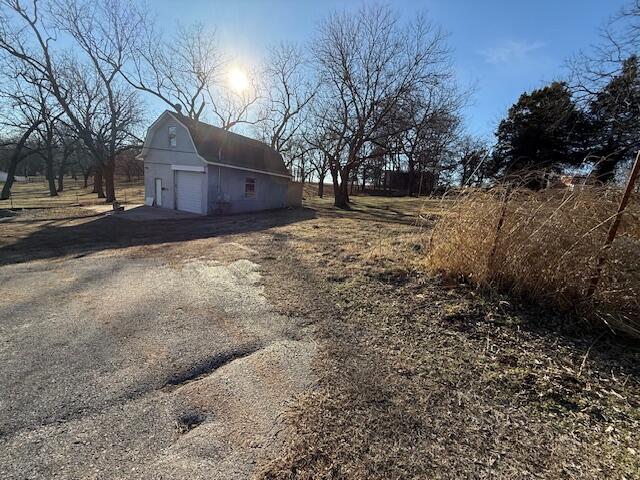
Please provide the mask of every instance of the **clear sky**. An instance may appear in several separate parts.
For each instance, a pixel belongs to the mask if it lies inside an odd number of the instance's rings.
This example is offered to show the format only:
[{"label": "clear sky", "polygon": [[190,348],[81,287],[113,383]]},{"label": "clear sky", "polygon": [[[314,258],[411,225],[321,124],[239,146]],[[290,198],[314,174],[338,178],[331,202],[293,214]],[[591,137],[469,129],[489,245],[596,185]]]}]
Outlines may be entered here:
[{"label": "clear sky", "polygon": [[[571,55],[598,41],[598,30],[608,18],[626,4],[626,0],[476,0],[398,0],[386,2],[407,18],[419,11],[425,12],[432,20],[450,34],[449,43],[453,49],[454,63],[461,85],[474,87],[472,102],[465,110],[466,125],[472,133],[490,137],[508,108],[522,92],[542,85],[546,82],[565,77],[565,62]],[[357,9],[363,2],[359,0],[271,0],[181,0],[150,0],[149,6],[160,22],[170,30],[177,20],[187,25],[197,21],[217,28],[224,46],[231,49],[248,66],[258,61],[268,45],[284,40],[305,44],[311,40],[316,23],[332,10]]]}]

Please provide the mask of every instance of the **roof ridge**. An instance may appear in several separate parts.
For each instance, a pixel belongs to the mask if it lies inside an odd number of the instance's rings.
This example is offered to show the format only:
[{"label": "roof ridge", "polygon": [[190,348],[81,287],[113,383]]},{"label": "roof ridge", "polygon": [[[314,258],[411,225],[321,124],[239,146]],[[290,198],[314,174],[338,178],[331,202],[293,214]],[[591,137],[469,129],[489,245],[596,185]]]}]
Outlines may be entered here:
[{"label": "roof ridge", "polygon": [[192,119],[177,112],[166,110],[168,114],[184,125],[193,141],[197,154],[204,160],[210,163],[224,163],[229,165],[257,171],[290,177],[292,175],[287,168],[281,153],[274,148],[262,141],[223,129],[199,120]]},{"label": "roof ridge", "polygon": [[[166,111],[172,114],[177,116],[179,120],[184,121],[188,124],[189,123],[200,125],[217,130],[226,135],[229,135],[233,137],[237,137],[243,140],[248,140],[254,142],[279,154],[275,148],[263,141],[244,135],[213,125],[198,119],[198,120],[188,117],[179,112],[175,112],[167,109]],[[188,127],[191,125],[187,125]]]}]

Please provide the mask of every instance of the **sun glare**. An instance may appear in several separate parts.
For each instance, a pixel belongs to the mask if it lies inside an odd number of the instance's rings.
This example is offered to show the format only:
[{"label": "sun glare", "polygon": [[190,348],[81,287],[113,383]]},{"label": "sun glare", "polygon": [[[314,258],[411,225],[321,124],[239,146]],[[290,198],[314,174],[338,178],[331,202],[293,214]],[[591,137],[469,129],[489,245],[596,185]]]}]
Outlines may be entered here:
[{"label": "sun glare", "polygon": [[228,82],[231,89],[239,93],[240,93],[247,89],[249,85],[249,81],[246,72],[236,66],[229,71],[228,78]]}]

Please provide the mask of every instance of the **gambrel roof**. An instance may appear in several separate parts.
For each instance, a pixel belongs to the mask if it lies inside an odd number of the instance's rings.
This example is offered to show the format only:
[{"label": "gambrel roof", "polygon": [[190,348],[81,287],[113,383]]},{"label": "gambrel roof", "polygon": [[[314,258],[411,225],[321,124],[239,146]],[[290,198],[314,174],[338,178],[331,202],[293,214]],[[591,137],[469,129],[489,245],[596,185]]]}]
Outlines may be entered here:
[{"label": "gambrel roof", "polygon": [[166,115],[170,115],[175,120],[187,129],[192,140],[197,153],[203,161],[211,164],[287,177],[291,176],[285,165],[282,155],[268,145],[260,141],[231,132],[200,121],[193,120],[178,113],[167,110],[159,117],[156,123]]}]

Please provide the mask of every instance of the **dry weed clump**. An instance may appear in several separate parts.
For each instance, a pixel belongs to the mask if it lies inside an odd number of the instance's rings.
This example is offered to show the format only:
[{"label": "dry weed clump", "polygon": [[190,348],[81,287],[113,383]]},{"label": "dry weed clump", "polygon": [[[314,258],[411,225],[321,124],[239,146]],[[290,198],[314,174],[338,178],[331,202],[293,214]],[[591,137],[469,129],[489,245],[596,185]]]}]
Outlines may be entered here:
[{"label": "dry weed clump", "polygon": [[[426,262],[429,269],[450,276],[464,279],[478,286],[505,291],[543,305],[574,313],[594,324],[605,325],[640,337],[640,200],[636,195],[629,203],[616,237],[610,249],[602,250],[609,226],[615,215],[622,194],[619,190],[592,188],[570,191],[566,189],[552,189],[536,192],[530,190],[497,188],[489,191],[472,191],[461,195],[446,216],[439,221],[433,230]],[[596,270],[596,264],[600,255],[604,256],[604,267],[595,294],[588,296],[589,286]]]}]

